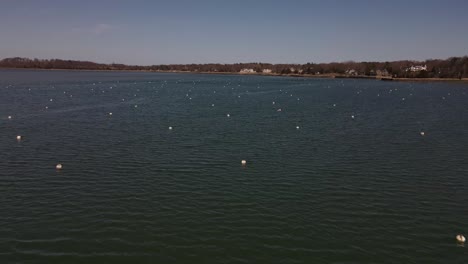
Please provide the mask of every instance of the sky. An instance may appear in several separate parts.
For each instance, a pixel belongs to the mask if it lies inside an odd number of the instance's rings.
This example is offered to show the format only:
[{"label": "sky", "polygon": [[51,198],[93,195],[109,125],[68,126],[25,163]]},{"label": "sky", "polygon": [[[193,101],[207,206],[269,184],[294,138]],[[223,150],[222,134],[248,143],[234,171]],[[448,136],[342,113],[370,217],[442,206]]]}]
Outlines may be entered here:
[{"label": "sky", "polygon": [[170,0],[163,1],[155,0],[92,0],[0,0],[0,58],[23,57],[46,59],[54,58],[138,65],[203,63],[234,63],[245,62],[290,63],[360,61],[420,60],[468,55],[468,0],[353,0],[324,0],[320,1],[308,0]]}]

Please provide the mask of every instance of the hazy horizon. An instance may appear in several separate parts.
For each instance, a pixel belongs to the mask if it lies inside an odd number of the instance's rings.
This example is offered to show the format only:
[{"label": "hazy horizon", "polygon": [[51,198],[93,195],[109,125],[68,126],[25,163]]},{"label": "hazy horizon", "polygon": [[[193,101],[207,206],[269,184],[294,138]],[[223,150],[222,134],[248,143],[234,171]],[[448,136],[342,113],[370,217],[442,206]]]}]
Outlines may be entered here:
[{"label": "hazy horizon", "polygon": [[391,2],[358,1],[353,3],[334,1],[323,2],[319,1],[257,1],[253,3],[246,1],[227,2],[203,1],[195,3],[188,1],[171,2],[147,1],[126,2],[122,1],[81,1],[80,3],[48,0],[39,2],[31,1],[10,1],[0,4],[0,34],[2,41],[0,48],[0,58],[21,57],[48,59],[52,58],[135,65],[219,63],[223,64],[257,62],[302,64],[308,62],[321,63],[355,61],[382,61],[444,59],[454,56],[468,55],[468,35],[463,34],[468,18],[465,13],[468,7],[467,2],[457,0],[441,2],[429,1],[413,1],[409,3],[400,0]]}]

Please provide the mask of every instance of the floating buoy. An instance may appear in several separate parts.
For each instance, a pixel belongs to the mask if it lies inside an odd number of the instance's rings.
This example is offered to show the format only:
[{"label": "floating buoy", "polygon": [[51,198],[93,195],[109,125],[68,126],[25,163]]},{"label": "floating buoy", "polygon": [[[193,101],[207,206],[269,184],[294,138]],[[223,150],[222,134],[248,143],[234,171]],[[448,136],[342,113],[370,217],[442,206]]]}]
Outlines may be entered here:
[{"label": "floating buoy", "polygon": [[173,129],[172,126],[169,126],[168,129],[171,130]]},{"label": "floating buoy", "polygon": [[8,119],[12,119],[12,116],[8,116]]},{"label": "floating buoy", "polygon": [[22,136],[21,135],[17,135],[16,138],[19,142],[22,138]]},{"label": "floating buoy", "polygon": [[273,100],[272,104],[275,105],[275,102]]},{"label": "floating buoy", "polygon": [[139,105],[134,105],[135,108],[139,107],[137,106]]},{"label": "floating buoy", "polygon": [[109,112],[109,116],[112,116],[112,112]]},{"label": "floating buoy", "polygon": [[425,132],[423,131],[421,131],[420,134],[421,136],[425,136]]},{"label": "floating buoy", "polygon": [[56,167],[57,170],[61,170],[63,168],[62,164],[57,164]]},{"label": "floating buoy", "polygon": [[282,110],[280,107],[278,110],[277,108],[277,112],[281,112]]},{"label": "floating buoy", "polygon": [[459,233],[456,237],[456,240],[460,243],[464,243],[466,240],[464,236],[460,234]]},{"label": "floating buoy", "polygon": [[351,118],[354,119],[356,117],[353,115],[351,115]]},{"label": "floating buoy", "polygon": [[230,114],[225,115],[228,117],[230,117]]},{"label": "floating buoy", "polygon": [[242,160],[241,163],[242,165],[246,165],[246,160]]},{"label": "floating buoy", "polygon": [[296,126],[296,129],[300,129],[300,127],[298,126]]},{"label": "floating buoy", "polygon": [[336,104],[333,104],[333,107],[336,107]]},{"label": "floating buoy", "polygon": [[48,109],[48,106],[46,106],[45,109]]},{"label": "floating buoy", "polygon": [[214,104],[210,105],[213,107],[214,107]]}]

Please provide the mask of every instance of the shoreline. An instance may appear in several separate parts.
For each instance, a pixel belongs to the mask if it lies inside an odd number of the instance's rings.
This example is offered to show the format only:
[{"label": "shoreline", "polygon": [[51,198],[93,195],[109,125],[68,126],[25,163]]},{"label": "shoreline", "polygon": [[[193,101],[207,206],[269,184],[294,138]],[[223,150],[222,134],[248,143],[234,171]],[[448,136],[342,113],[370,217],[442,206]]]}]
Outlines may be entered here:
[{"label": "shoreline", "polygon": [[102,72],[134,72],[157,73],[173,73],[196,74],[204,74],[227,75],[252,76],[260,76],[283,77],[311,78],[324,79],[363,79],[383,81],[412,82],[452,82],[468,83],[468,78],[460,78],[462,79],[454,78],[397,78],[382,76],[370,76],[360,75],[354,76],[338,74],[322,74],[318,75],[302,74],[288,74],[266,73],[250,73],[228,72],[209,72],[187,71],[165,71],[143,70],[132,70],[92,69],[69,69],[53,68],[49,69],[39,68],[0,68],[0,70],[23,70],[46,71],[79,71]]}]

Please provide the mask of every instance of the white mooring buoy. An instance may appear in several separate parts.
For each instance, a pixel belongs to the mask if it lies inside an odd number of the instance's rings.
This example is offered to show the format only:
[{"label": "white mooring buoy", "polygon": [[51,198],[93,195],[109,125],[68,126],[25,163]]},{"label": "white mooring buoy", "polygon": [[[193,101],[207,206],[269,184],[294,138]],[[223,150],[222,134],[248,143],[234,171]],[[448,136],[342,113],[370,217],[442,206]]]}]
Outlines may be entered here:
[{"label": "white mooring buoy", "polygon": [[21,135],[17,135],[16,138],[19,142],[22,138],[22,136]]},{"label": "white mooring buoy", "polygon": [[460,243],[464,243],[466,241],[465,237],[461,234],[459,234],[456,236],[456,240]]},{"label": "white mooring buoy", "polygon": [[241,163],[241,164],[245,166],[246,164],[246,160],[242,160]]},{"label": "white mooring buoy", "polygon": [[420,134],[421,136],[425,136],[425,132],[423,131],[421,131]]},{"label": "white mooring buoy", "polygon": [[62,163],[61,165],[60,163],[56,165],[56,169],[59,170],[61,170],[63,168]]}]

